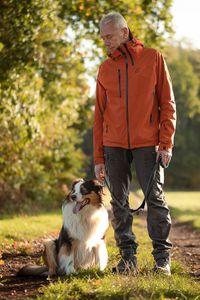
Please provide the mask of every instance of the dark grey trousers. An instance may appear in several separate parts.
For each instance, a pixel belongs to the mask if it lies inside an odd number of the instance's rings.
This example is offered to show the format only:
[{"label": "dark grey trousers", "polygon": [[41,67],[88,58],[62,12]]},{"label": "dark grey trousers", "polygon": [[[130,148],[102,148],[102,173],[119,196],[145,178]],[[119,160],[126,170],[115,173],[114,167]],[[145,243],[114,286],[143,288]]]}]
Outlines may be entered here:
[{"label": "dark grey trousers", "polygon": [[[111,201],[113,216],[112,220],[111,220],[114,231],[116,241],[121,253],[136,253],[137,245],[135,237],[132,230],[133,216],[129,208],[129,193],[130,183],[132,178],[131,169],[132,162],[134,162],[137,177],[144,194],[146,189],[148,182],[156,161],[156,152],[154,146],[134,149],[126,149],[115,147],[104,146],[104,152],[106,171],[111,191],[113,191],[114,195]],[[172,245],[168,238],[171,226],[171,220],[168,208],[165,199],[163,191],[164,177],[164,169],[160,166],[156,173],[155,180],[147,201],[147,224],[148,232],[153,244],[153,255],[155,260],[169,257]]]}]

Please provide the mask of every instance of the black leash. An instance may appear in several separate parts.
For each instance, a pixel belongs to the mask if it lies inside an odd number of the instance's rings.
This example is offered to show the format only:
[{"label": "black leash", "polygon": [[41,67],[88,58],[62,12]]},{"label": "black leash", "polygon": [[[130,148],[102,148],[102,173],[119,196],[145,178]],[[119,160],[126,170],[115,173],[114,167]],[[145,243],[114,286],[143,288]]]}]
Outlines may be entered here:
[{"label": "black leash", "polygon": [[[160,164],[160,160],[161,159],[157,160],[152,171],[149,179],[148,182],[144,196],[144,198],[140,206],[136,209],[131,209],[130,207],[130,213],[135,214],[133,213],[139,214],[140,211],[144,210],[146,200],[147,200],[153,186],[154,181],[156,176],[156,171],[157,171]],[[105,183],[109,190],[112,197],[117,201],[117,205],[124,209],[124,208],[119,202],[117,198],[113,192],[114,191],[111,191],[110,185],[109,185],[107,180],[106,177],[104,179]]]}]

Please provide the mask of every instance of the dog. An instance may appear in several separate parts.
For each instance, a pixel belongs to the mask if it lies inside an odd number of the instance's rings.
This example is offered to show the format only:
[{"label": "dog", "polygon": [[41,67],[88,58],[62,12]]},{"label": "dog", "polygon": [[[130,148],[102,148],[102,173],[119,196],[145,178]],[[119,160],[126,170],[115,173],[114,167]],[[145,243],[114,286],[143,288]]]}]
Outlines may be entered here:
[{"label": "dog", "polygon": [[45,266],[26,266],[19,270],[17,274],[19,276],[40,276],[69,275],[78,271],[78,270],[91,268],[97,266],[103,271],[107,265],[108,257],[105,241],[105,234],[109,226],[108,213],[103,203],[102,194],[103,196],[103,186],[96,180],[88,180],[78,179],[72,183],[72,187],[63,204],[62,208],[63,224],[58,239],[45,241],[44,246],[43,261],[44,259]]}]

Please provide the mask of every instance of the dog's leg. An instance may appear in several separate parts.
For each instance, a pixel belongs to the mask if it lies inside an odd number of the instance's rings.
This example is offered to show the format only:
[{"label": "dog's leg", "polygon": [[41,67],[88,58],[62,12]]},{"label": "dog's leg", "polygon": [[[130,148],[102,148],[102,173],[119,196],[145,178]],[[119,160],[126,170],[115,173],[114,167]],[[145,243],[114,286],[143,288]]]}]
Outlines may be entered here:
[{"label": "dog's leg", "polygon": [[54,240],[48,240],[44,242],[45,249],[43,255],[44,262],[45,262],[48,267],[48,275],[55,275],[57,274],[57,270],[58,266],[57,265],[57,256],[56,245]]},{"label": "dog's leg", "polygon": [[68,248],[66,244],[63,244],[60,249],[58,254],[59,270],[62,274],[68,275],[74,273],[75,273],[74,262],[74,258],[73,251],[70,251],[72,250]]},{"label": "dog's leg", "polygon": [[95,263],[99,265],[100,270],[102,271],[106,268],[108,260],[108,256],[107,249],[105,243],[106,242],[102,239],[99,243],[95,248]]},{"label": "dog's leg", "polygon": [[43,255],[45,266],[42,266],[28,265],[22,268],[17,272],[17,276],[41,276],[56,275],[57,271],[56,252],[56,248],[55,241],[53,240],[48,240],[44,242],[44,247],[45,247]]}]

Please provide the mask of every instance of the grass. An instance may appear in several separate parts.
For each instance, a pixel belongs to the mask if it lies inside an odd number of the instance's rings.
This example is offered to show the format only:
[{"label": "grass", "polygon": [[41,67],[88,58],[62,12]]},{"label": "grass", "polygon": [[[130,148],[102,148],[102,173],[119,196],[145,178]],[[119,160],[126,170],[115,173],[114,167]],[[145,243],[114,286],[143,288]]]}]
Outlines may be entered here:
[{"label": "grass", "polygon": [[151,256],[151,244],[146,232],[143,227],[140,219],[136,216],[135,229],[139,244],[138,253],[139,275],[136,277],[129,275],[113,275],[111,271],[112,266],[115,266],[119,258],[117,248],[116,250],[112,229],[110,228],[107,235],[107,243],[109,254],[109,265],[105,272],[101,272],[96,269],[82,271],[77,274],[62,278],[55,282],[50,282],[50,285],[40,289],[44,294],[36,300],[71,299],[97,299],[101,300],[110,299],[116,300],[127,299],[131,300],[136,299],[140,300],[145,299],[200,299],[200,286],[184,273],[184,269],[179,262],[175,261],[172,262],[172,276],[168,278],[162,276],[154,275],[150,272],[153,266],[153,260]]},{"label": "grass", "polygon": [[59,281],[55,284],[50,284],[47,288],[43,288],[44,296],[36,298],[39,300],[70,299],[98,299],[104,300],[106,299],[121,300],[130,299],[128,300],[139,299],[200,299],[199,293],[194,286],[191,285],[186,278],[182,278],[175,276],[169,279],[165,279],[157,276],[139,276],[136,278],[129,276],[114,276],[108,273],[104,275],[99,274],[95,271],[91,271],[81,277],[72,276],[64,281]]},{"label": "grass", "polygon": [[[177,219],[182,222],[185,222],[193,226],[195,229],[200,230],[200,191],[167,191],[166,193],[165,191],[166,200],[170,208],[171,214]],[[141,190],[136,191],[136,195],[142,199],[143,195]]]},{"label": "grass", "polygon": [[25,241],[28,240],[30,241],[37,238],[42,237],[51,233],[57,232],[61,227],[62,220],[61,216],[61,212],[44,213],[43,214],[31,216],[29,215],[14,216],[12,217],[8,216],[4,216],[4,217],[0,219],[0,251],[6,245],[11,245],[15,242]]},{"label": "grass", "polygon": [[200,193],[199,191],[193,192],[186,191],[180,192],[176,191],[178,192],[166,192],[166,200],[170,207],[172,215],[174,216],[181,221],[184,222],[190,223],[193,227],[199,230],[200,230]]},{"label": "grass", "polygon": [[[107,243],[109,255],[109,264],[104,273],[96,269],[82,271],[77,274],[61,278],[55,281],[51,280],[49,285],[41,288],[43,295],[37,298],[38,300],[69,299],[103,299],[116,299],[131,300],[136,299],[140,300],[147,299],[187,299],[200,300],[200,285],[185,273],[184,268],[178,261],[172,261],[172,276],[169,278],[151,274],[151,270],[153,266],[153,261],[151,253],[151,242],[147,234],[147,231],[139,216],[135,216],[134,221],[134,230],[139,244],[138,251],[138,256],[139,274],[137,277],[121,275],[113,275],[111,271],[112,267],[116,265],[119,258],[118,251],[115,245],[112,228],[110,227],[107,234]],[[11,218],[5,217],[0,220],[0,241],[2,250],[7,243],[11,244],[15,241],[33,240],[42,236],[49,235],[58,231],[61,225],[61,217],[60,212],[42,214],[34,216],[18,216]],[[168,201],[175,206],[175,202],[181,201],[183,211],[187,210],[187,196],[184,198],[182,194],[174,193],[167,193]],[[195,202],[198,207],[195,194],[190,194],[190,203]],[[110,196],[106,191],[106,202],[108,206]],[[131,198],[133,201],[133,194]]]}]

